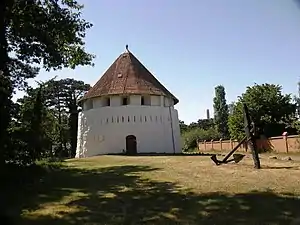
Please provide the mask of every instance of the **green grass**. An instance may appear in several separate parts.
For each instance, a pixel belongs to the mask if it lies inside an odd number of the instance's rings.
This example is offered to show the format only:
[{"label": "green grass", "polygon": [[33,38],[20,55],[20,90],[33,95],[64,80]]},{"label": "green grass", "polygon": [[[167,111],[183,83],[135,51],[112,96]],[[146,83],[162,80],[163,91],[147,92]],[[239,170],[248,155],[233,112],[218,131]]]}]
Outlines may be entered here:
[{"label": "green grass", "polygon": [[[238,164],[229,164],[216,167],[207,156],[139,156],[135,157],[117,156],[100,156],[95,158],[66,160],[60,168],[49,169],[35,174],[36,179],[25,185],[21,182],[14,186],[7,185],[5,195],[6,212],[14,217],[16,224],[58,224],[62,225],[81,224],[89,225],[96,224],[215,224],[288,224],[294,219],[300,217],[300,162],[269,159],[262,156],[263,169],[258,171],[253,169],[251,158],[247,156]],[[22,175],[30,178],[31,171]],[[23,177],[22,181],[28,180]]]}]

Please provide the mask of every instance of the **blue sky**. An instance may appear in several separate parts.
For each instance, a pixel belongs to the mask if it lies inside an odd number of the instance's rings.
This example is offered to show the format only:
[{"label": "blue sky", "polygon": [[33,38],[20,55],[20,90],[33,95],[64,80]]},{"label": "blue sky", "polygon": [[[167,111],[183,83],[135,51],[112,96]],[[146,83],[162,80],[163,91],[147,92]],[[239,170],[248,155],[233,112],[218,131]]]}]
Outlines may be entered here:
[{"label": "blue sky", "polygon": [[[235,99],[245,91],[246,86],[250,86],[255,83],[272,83],[282,85],[285,93],[297,93],[297,84],[300,72],[300,9],[293,0],[153,0],[149,1],[133,0],[80,0],[85,6],[83,17],[95,25],[87,32],[86,43],[87,50],[96,55],[95,67],[80,67],[74,70],[66,70],[50,72],[41,71],[38,80],[46,80],[56,75],[60,78],[70,77],[82,80],[93,85],[101,76],[110,65],[125,49],[127,43],[130,50],[180,101],[176,106],[179,112],[179,117],[187,123],[206,117],[206,109],[210,109],[212,115],[214,87],[220,84],[225,86],[228,104]],[[19,92],[16,97],[20,96]]]}]

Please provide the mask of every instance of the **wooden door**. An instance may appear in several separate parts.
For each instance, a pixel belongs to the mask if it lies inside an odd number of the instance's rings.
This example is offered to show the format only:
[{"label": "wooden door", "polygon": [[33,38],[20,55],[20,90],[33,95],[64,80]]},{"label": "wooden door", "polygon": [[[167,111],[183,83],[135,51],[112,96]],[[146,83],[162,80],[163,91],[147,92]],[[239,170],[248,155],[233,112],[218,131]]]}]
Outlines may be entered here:
[{"label": "wooden door", "polygon": [[131,155],[136,155],[137,153],[137,146],[136,137],[133,135],[128,135],[126,138],[126,154]]}]

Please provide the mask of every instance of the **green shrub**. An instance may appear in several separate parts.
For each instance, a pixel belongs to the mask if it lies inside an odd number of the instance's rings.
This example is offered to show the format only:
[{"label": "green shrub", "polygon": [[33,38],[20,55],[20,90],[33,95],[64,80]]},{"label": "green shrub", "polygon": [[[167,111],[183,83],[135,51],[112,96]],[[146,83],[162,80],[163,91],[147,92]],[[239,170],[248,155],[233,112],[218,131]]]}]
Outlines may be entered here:
[{"label": "green shrub", "polygon": [[194,129],[187,131],[182,134],[183,150],[184,151],[190,151],[188,150],[197,148],[197,140],[200,141],[215,139],[215,140],[220,139],[220,135],[216,130],[215,128],[210,128],[206,130],[199,128],[194,128]]},{"label": "green shrub", "polygon": [[44,158],[44,159],[36,161],[35,164],[40,167],[46,169],[55,169],[61,167],[62,165],[63,160],[58,158]]}]

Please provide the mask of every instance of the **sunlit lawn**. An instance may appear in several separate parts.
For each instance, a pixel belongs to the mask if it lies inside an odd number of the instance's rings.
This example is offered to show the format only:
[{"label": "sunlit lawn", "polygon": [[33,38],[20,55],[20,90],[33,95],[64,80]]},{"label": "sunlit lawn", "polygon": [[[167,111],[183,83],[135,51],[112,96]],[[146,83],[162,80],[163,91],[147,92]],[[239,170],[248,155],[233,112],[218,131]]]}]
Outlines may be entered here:
[{"label": "sunlit lawn", "polygon": [[219,224],[288,224],[294,219],[300,216],[300,162],[279,160],[262,157],[261,162],[264,168],[260,170],[253,169],[251,157],[247,156],[238,164],[231,164],[216,166],[206,156],[139,156],[135,157],[117,156],[100,156],[87,159],[69,160],[63,163],[64,168],[55,170],[45,175],[37,183],[26,189],[20,185],[19,189],[25,189],[19,193],[14,193],[10,203],[9,213],[16,216],[21,213],[21,217],[16,220],[17,224],[87,224]]}]

